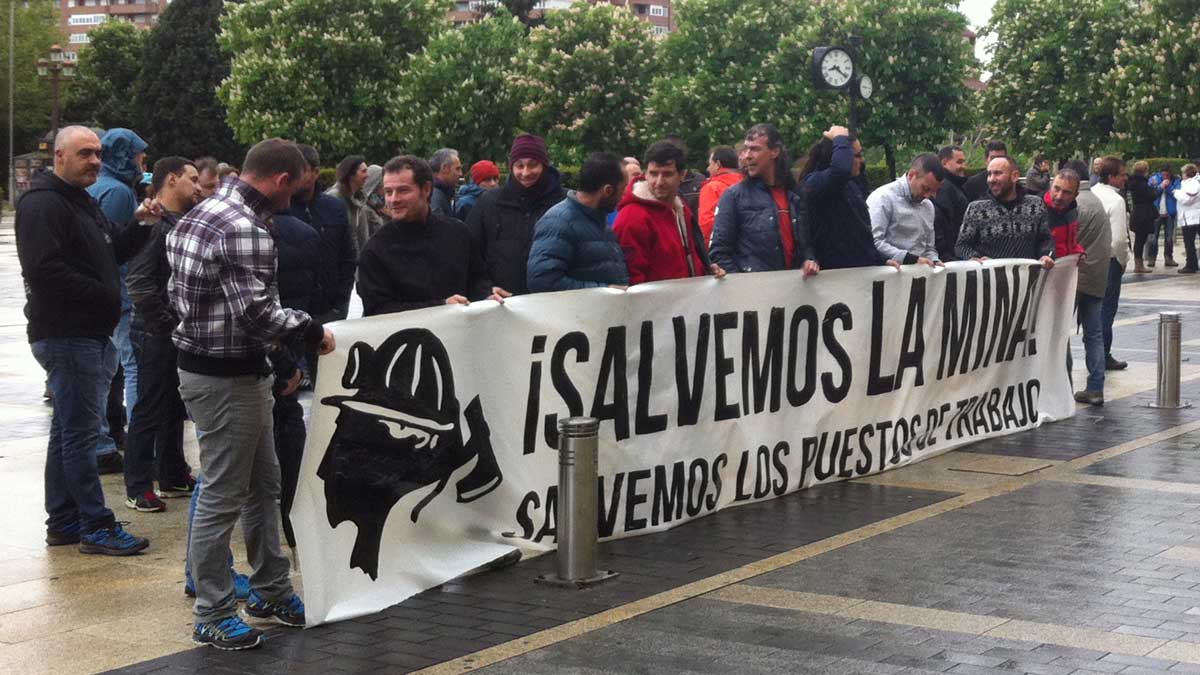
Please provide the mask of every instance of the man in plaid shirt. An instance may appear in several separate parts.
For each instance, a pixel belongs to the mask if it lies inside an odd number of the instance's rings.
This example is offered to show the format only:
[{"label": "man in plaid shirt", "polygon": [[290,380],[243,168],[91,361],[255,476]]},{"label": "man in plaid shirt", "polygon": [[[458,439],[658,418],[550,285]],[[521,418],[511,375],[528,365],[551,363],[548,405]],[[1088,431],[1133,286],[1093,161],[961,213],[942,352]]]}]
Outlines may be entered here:
[{"label": "man in plaid shirt", "polygon": [[[251,589],[245,608],[247,615],[292,626],[304,626],[304,609],[289,580],[290,565],[280,546],[278,505],[281,477],[273,441],[272,390],[275,368],[268,362],[279,342],[302,340],[323,355],[334,349],[334,334],[303,312],[281,308],[276,285],[276,252],[270,229],[270,214],[287,206],[306,164],[294,143],[273,138],[256,144],[247,154],[241,176],[228,182],[181,219],[166,239],[167,255],[172,272],[168,293],[181,322],[172,335],[178,354],[181,396],[196,426],[204,481],[196,506],[189,549],[196,594],[193,641],[223,649],[246,649],[262,644],[263,633],[238,619],[235,593],[228,562],[229,543],[235,522],[241,517],[249,559],[255,567],[250,577]],[[298,386],[300,373],[289,363],[289,390]]]}]

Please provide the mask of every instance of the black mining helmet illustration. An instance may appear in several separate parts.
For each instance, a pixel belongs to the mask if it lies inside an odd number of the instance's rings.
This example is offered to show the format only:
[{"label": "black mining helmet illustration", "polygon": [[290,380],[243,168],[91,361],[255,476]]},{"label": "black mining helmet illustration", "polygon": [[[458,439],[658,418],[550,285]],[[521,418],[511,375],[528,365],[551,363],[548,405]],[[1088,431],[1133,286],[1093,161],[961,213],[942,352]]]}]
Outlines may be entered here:
[{"label": "black mining helmet illustration", "polygon": [[476,458],[474,469],[456,483],[458,502],[466,503],[479,499],[500,485],[503,478],[494,453],[479,397],[474,397],[463,412],[471,437],[464,443],[450,362],[443,343],[427,329],[411,328],[392,334],[375,350],[362,341],[352,345],[342,381],[343,388],[356,390],[352,396],[328,396],[321,403],[339,407],[335,430],[317,472],[324,481],[328,520],[333,527],[349,519],[359,528],[349,563],[376,579],[382,530],[390,511],[406,494],[434,484],[434,489],[414,506],[409,517],[416,523],[422,509],[443,490],[453,473]]}]

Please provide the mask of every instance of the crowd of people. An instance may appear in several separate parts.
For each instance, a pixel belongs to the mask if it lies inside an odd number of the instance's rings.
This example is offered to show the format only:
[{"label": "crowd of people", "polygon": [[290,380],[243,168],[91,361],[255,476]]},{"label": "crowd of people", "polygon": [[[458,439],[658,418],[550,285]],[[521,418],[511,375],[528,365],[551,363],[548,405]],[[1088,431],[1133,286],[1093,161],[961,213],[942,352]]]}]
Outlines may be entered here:
[{"label": "crowd of people", "polygon": [[[1064,161],[1055,171],[1039,156],[1025,181],[1003,142],[988,143],[986,170],[968,178],[964,149],[953,145],[916,156],[896,180],[868,189],[862,145],[844,126],[832,125],[794,165],[777,128],[765,123],[752,126],[737,145],[710,149],[706,175],[690,169],[686,146],[675,136],[654,142],[640,159],[596,151],[582,164],[569,191],[542,138],[528,133],[513,138],[503,178],[496,162],[480,158],[465,173],[459,151],[445,147],[426,159],[403,153],[378,166],[357,155],[340,160],[330,189],[318,189],[322,157],[311,145],[272,138],[252,146],[239,169],[209,158],[160,157],[142,186],[147,144],[131,130],[62,129],[55,140],[53,170],[37,175],[17,205],[17,244],[27,295],[28,334],[34,356],[44,368],[54,408],[45,473],[47,545],[76,545],[83,554],[133,555],[150,542],[127,531],[105,504],[99,474],[123,472],[129,509],[152,513],[166,510],[165,497],[191,496],[185,592],[195,597],[193,640],[225,650],[261,645],[264,635],[237,614],[302,627],[305,606],[292,587],[280,536],[295,545],[288,515],[298,479],[306,427],[297,392],[315,377],[318,356],[336,348],[328,323],[346,318],[355,287],[367,316],[532,293],[630,285],[672,279],[794,269],[808,280],[826,270],[873,266],[940,265],[953,260],[1025,258],[1048,268],[1065,255],[1079,255],[1077,313],[1082,327],[1088,377],[1076,400],[1102,406],[1105,371],[1127,367],[1111,355],[1112,325],[1131,248],[1138,273],[1155,264],[1158,230],[1164,229],[1165,265],[1174,265],[1171,242],[1177,221],[1183,228],[1188,257],[1180,272],[1196,272],[1195,236],[1200,226],[1200,179],[1192,163],[1179,179],[1136,162],[1131,177],[1118,157]],[[240,518],[253,571],[236,573],[228,544]],[[195,422],[201,465],[197,477],[182,453],[185,417]],[[129,410],[124,460],[116,450],[123,403]]]}]

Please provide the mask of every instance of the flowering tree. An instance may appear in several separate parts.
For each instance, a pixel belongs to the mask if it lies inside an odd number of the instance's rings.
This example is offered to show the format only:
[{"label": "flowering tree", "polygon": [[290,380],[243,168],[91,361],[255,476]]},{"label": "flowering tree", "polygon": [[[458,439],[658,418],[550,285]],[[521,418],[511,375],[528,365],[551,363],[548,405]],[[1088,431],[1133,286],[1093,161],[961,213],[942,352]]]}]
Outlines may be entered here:
[{"label": "flowering tree", "polygon": [[231,73],[217,92],[228,111],[228,122],[240,142],[251,143],[269,136],[284,136],[311,143],[331,158],[358,152],[380,159],[394,152],[398,118],[406,112],[397,107],[396,73],[405,69],[409,57],[445,26],[449,0],[247,0],[227,5],[219,41],[224,51],[232,57]]},{"label": "flowering tree", "polygon": [[846,124],[849,103],[845,93],[815,90],[809,74],[812,50],[820,45],[844,44],[854,31],[862,38],[859,71],[870,75],[875,85],[874,96],[860,106],[868,116],[860,131],[864,144],[888,147],[929,148],[946,138],[949,131],[970,125],[972,93],[963,82],[978,73],[969,42],[963,37],[967,22],[952,0],[859,0],[843,3],[774,3],[763,0],[685,0],[681,5],[678,31],[663,42],[660,68],[654,82],[648,111],[651,130],[658,133],[676,130],[695,148],[737,141],[751,123],[774,122],[797,154],[833,123]]},{"label": "flowering tree", "polygon": [[498,15],[434,37],[422,52],[412,57],[407,71],[400,78],[397,108],[406,112],[397,116],[398,137],[404,149],[426,157],[440,147],[454,147],[462,153],[465,161],[502,156],[514,134],[521,108],[518,98],[504,78],[525,36],[525,27],[516,17]]},{"label": "flowering tree", "polygon": [[[780,95],[779,91],[770,91],[772,79],[763,66],[778,50],[781,38],[795,26],[805,22],[810,12],[808,2],[781,3],[770,0],[682,0],[673,6],[677,14],[677,29],[660,44],[659,62],[643,114],[648,138],[674,133],[682,137],[691,149],[689,161],[693,164],[704,161],[702,156],[712,145],[736,143],[750,125],[762,121],[780,122],[765,116],[770,105],[768,97]],[[805,87],[805,71],[790,74],[795,87]]]},{"label": "flowering tree", "polygon": [[604,150],[622,153],[640,153],[643,147],[636,127],[653,73],[654,45],[647,26],[626,9],[606,4],[593,6],[580,1],[569,9],[550,13],[545,26],[533,29],[517,56],[508,80],[524,102],[520,125],[527,131],[545,134],[555,161],[581,163],[591,151]]},{"label": "flowering tree", "polygon": [[1150,0],[1136,15],[1128,34],[1120,39],[1114,52],[1115,66],[1105,77],[1105,88],[1112,92],[1115,137],[1126,149],[1145,155],[1200,157],[1200,46],[1196,36],[1200,34],[1200,14],[1192,0]]},{"label": "flowering tree", "polygon": [[1053,157],[1069,157],[1103,147],[1109,141],[1113,128],[1111,99],[1101,86],[1105,74],[1114,68],[1114,53],[1110,46],[1119,44],[1133,13],[1128,0],[1080,0],[1067,6],[1057,0],[997,0],[986,32],[996,37],[990,67],[994,74],[985,92],[983,120],[998,136],[1029,150],[1039,150]]}]

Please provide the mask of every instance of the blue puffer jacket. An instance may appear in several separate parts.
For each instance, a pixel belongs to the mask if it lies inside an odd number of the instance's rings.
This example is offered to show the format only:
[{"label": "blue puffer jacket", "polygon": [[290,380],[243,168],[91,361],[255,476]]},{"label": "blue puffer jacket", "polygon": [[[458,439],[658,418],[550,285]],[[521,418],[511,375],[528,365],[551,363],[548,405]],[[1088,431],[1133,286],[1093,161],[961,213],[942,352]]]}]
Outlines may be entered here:
[{"label": "blue puffer jacket", "polygon": [[527,270],[527,284],[530,292],[559,291],[629,284],[629,278],[624,255],[615,235],[607,226],[605,213],[579,203],[571,190],[566,198],[548,210],[535,226]]},{"label": "blue puffer jacket", "polygon": [[1166,203],[1168,215],[1172,217],[1177,216],[1177,203],[1174,194],[1174,190],[1180,189],[1181,183],[1181,178],[1177,176],[1173,177],[1169,185],[1164,182],[1161,172],[1150,175],[1148,182],[1149,186],[1156,191],[1154,206],[1157,213],[1159,200],[1164,191],[1167,197]]},{"label": "blue puffer jacket", "polygon": [[[726,189],[719,201],[711,238],[710,255],[712,260],[728,272],[753,272],[787,270],[778,218],[778,209],[770,190],[760,178],[748,178]],[[792,268],[801,268],[805,261],[814,258],[809,241],[807,208],[803,198],[794,191],[788,191],[788,197],[794,243]]]},{"label": "blue puffer jacket", "polygon": [[474,183],[468,183],[459,188],[458,197],[455,203],[453,217],[464,222],[466,222],[468,216],[480,195],[487,191],[486,189]]}]

